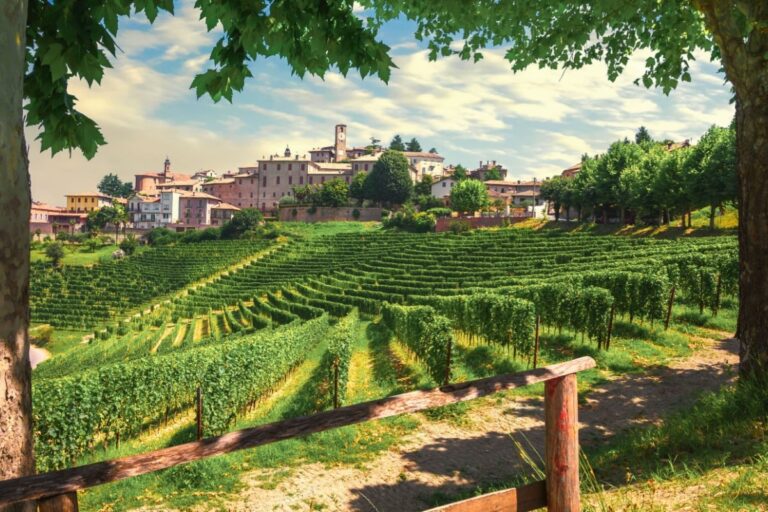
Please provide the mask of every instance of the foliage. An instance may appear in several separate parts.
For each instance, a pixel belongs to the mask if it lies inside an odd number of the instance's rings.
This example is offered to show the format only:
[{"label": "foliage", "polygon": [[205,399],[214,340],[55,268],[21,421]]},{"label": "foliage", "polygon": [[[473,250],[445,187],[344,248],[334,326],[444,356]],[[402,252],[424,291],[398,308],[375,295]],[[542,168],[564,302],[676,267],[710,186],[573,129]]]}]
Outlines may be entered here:
[{"label": "foliage", "polygon": [[420,144],[416,138],[414,136],[406,145],[406,151],[413,152],[421,152],[422,150]]},{"label": "foliage", "polygon": [[415,306],[407,307],[386,303],[382,308],[382,319],[385,324],[405,346],[415,354],[424,365],[434,381],[441,384],[446,384],[450,382],[452,371],[450,358],[455,344],[450,322],[447,318],[437,314],[433,308],[426,306]]},{"label": "foliage", "polygon": [[364,185],[365,197],[375,201],[390,204],[403,204],[410,198],[413,192],[413,184],[411,178],[407,159],[400,152],[389,150],[383,153],[373,166],[372,171],[366,176]]},{"label": "foliage", "polygon": [[205,398],[203,405],[203,418],[205,433],[210,434],[221,434],[235,421],[236,416],[241,410],[267,392],[292,368],[304,359],[310,350],[326,336],[329,327],[327,315],[293,327],[265,335],[257,335],[252,339],[235,340],[216,352],[208,363],[202,379],[203,394]]},{"label": "foliage", "polygon": [[436,220],[432,214],[427,212],[416,212],[410,205],[406,205],[399,211],[394,214],[383,222],[384,228],[394,228],[415,233],[424,233],[433,231],[435,226]]},{"label": "foliage", "polygon": [[491,169],[485,172],[483,178],[484,181],[493,180],[501,180],[502,178],[500,170],[498,166],[496,166]]},{"label": "foliage", "polygon": [[121,241],[119,245],[120,248],[126,255],[130,255],[134,253],[138,246],[138,242],[136,238],[133,234],[130,234]]},{"label": "foliage", "polygon": [[63,245],[59,241],[48,244],[45,250],[45,255],[51,262],[54,267],[58,266],[61,260],[65,254]]},{"label": "foliage", "polygon": [[448,208],[440,206],[441,207],[434,207],[427,210],[427,213],[431,214],[437,218],[450,217],[452,210]]},{"label": "foliage", "polygon": [[[338,395],[335,400],[343,406],[346,394],[352,350],[355,340],[354,336],[356,325],[359,320],[357,310],[353,310],[353,312],[341,319],[336,325],[331,328],[328,338],[328,348],[320,365],[327,369],[327,378],[329,393],[329,403],[334,404],[334,382],[338,387]],[[335,383],[337,376],[339,381]]]},{"label": "foliage", "polygon": [[245,237],[249,231],[253,231],[263,223],[263,216],[259,210],[254,208],[245,208],[234,213],[231,219],[224,224],[221,229],[221,239],[235,239]]},{"label": "foliage", "polygon": [[362,201],[366,198],[365,193],[365,182],[367,173],[363,171],[357,173],[352,179],[351,183],[349,186],[349,196],[352,198],[357,200],[359,205],[362,205]]},{"label": "foliage", "polygon": [[389,145],[389,150],[400,151],[405,151],[406,147],[400,135],[396,134],[393,138]]},{"label": "foliage", "polygon": [[350,192],[350,188],[346,181],[340,178],[335,178],[325,182],[322,186],[320,193],[320,198],[322,206],[337,207],[345,206],[348,202]]},{"label": "foliage", "polygon": [[432,192],[432,188],[433,180],[431,175],[425,174],[414,187],[414,193],[418,196],[424,195],[431,196]]},{"label": "foliage", "polygon": [[638,130],[635,135],[635,144],[642,144],[654,142],[652,138],[645,126],[641,126]]},{"label": "foliage", "polygon": [[98,191],[109,196],[127,198],[133,194],[133,186],[131,182],[122,182],[116,174],[111,173],[104,176],[97,186]]},{"label": "foliage", "polygon": [[468,173],[465,167],[464,168],[461,164],[457,164],[455,168],[452,177],[456,182],[458,182],[469,178]]},{"label": "foliage", "polygon": [[488,203],[488,194],[486,186],[483,182],[476,180],[469,179],[460,181],[451,189],[450,198],[451,206],[453,210],[461,212],[473,212],[484,208]]}]

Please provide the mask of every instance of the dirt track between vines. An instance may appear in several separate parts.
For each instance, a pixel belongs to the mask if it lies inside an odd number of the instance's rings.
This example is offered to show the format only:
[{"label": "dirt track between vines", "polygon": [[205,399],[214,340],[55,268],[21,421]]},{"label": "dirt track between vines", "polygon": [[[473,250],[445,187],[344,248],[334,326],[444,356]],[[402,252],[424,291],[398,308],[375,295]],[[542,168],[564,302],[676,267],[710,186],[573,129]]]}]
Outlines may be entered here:
[{"label": "dirt track between vines", "polygon": [[[260,470],[244,474],[245,489],[225,506],[226,510],[243,511],[350,510],[388,512],[405,512],[428,509],[436,495],[454,495],[486,483],[507,480],[526,468],[512,439],[528,442],[543,455],[543,400],[539,398],[522,398],[486,399],[482,406],[472,409],[469,424],[460,426],[443,422],[424,421],[396,447],[360,467],[341,466],[327,467],[316,463],[297,467],[274,488],[262,488],[262,482],[269,479],[270,471]],[[635,426],[657,422],[671,412],[690,406],[702,392],[714,390],[734,378],[738,347],[736,340],[696,338],[702,344],[691,357],[676,361],[665,367],[655,367],[644,373],[626,375],[597,386],[586,396],[586,403],[580,404],[581,439],[582,445],[594,445],[615,434]]]}]

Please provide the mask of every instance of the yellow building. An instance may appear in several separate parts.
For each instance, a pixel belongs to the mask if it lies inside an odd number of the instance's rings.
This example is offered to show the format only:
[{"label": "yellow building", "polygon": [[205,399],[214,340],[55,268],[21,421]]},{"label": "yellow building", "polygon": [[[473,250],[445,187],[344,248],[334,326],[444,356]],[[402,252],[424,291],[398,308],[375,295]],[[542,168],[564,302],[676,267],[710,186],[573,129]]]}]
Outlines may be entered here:
[{"label": "yellow building", "polygon": [[89,192],[91,193],[68,194],[66,196],[66,209],[71,212],[88,212],[96,210],[106,206],[112,206],[114,198],[108,195],[97,192]]}]

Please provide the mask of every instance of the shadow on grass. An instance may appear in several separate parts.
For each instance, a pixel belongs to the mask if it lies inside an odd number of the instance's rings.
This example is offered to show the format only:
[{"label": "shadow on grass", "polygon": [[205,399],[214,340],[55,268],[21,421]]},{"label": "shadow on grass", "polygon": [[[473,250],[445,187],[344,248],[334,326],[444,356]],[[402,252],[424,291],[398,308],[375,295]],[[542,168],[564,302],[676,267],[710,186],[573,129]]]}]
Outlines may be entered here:
[{"label": "shadow on grass", "polygon": [[390,390],[390,394],[395,394],[410,390],[417,386],[419,379],[413,369],[398,358],[394,353],[391,346],[392,334],[381,322],[377,323],[371,322],[366,329],[366,335],[370,343],[370,351],[373,361],[373,377],[379,385]]}]

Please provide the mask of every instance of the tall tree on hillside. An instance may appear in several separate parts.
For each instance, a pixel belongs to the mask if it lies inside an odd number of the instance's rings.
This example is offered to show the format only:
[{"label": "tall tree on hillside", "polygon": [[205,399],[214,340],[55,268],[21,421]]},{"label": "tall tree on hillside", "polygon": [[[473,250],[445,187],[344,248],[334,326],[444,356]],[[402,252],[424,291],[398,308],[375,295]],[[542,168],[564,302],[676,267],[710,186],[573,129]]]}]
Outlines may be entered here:
[{"label": "tall tree on hillside", "polygon": [[364,187],[366,197],[378,202],[389,204],[403,204],[413,195],[413,183],[410,176],[408,161],[400,152],[389,150],[384,152],[374,165],[371,171],[366,177]]},{"label": "tall tree on hillside", "polygon": [[628,196],[628,192],[622,185],[621,176],[624,171],[639,164],[643,157],[644,151],[639,145],[624,141],[617,141],[611,145],[606,153],[598,157],[595,170],[597,202],[602,206],[602,215],[604,223],[608,221],[607,216],[609,207],[617,207],[620,219],[620,223],[624,225]]},{"label": "tall tree on hillside", "polygon": [[488,194],[486,185],[482,181],[471,179],[467,179],[458,183],[451,189],[450,198],[451,208],[455,211],[472,213],[483,208],[489,204]]},{"label": "tall tree on hillside", "polygon": [[[334,66],[345,74],[351,69],[388,81],[394,63],[389,55],[391,48],[379,40],[379,30],[384,22],[402,17],[415,21],[417,39],[426,41],[431,59],[452,55],[479,61],[486,46],[510,45],[504,55],[516,72],[534,64],[544,67],[578,68],[600,60],[606,61],[609,79],[615,79],[625,68],[635,50],[651,50],[639,82],[671,91],[681,81],[690,81],[689,62],[696,51],[704,50],[720,61],[735,92],[740,214],[739,235],[741,267],[739,327],[741,372],[768,381],[768,315],[762,314],[768,299],[768,266],[761,264],[768,250],[768,127],[768,2],[727,0],[681,0],[677,3],[642,0],[631,2],[576,0],[568,3],[479,0],[468,10],[462,3],[427,0],[363,0],[370,20],[364,24],[356,15],[352,2],[301,2],[259,3],[224,0],[214,2],[200,0],[201,17],[209,29],[220,26],[223,34],[211,54],[213,66],[192,81],[199,96],[207,94],[215,101],[231,98],[252,74],[247,65],[261,56],[282,56],[297,75],[322,74]],[[0,444],[0,478],[33,472],[28,325],[30,184],[23,123],[39,128],[42,150],[80,149],[90,159],[105,141],[95,122],[76,110],[76,100],[67,90],[69,78],[99,83],[117,47],[114,40],[121,17],[140,11],[153,23],[159,10],[173,11],[172,0],[96,2],[91,8],[73,9],[71,2],[20,0],[5,3],[0,15],[0,170],[0,238],[5,241],[5,257],[0,263],[0,282],[8,293],[0,294],[0,413],[5,422]]]},{"label": "tall tree on hillside", "polygon": [[693,188],[702,205],[710,206],[710,229],[714,229],[716,208],[722,207],[724,203],[736,200],[737,192],[736,147],[735,133],[732,129],[712,126],[704,135],[692,151],[692,163],[693,171],[696,175]]},{"label": "tall tree on hillside", "polygon": [[484,181],[495,180],[501,180],[501,174],[500,170],[498,166],[495,166],[484,173],[484,178],[483,176]]},{"label": "tall tree on hillside", "polygon": [[464,167],[460,164],[459,164],[455,166],[454,172],[452,176],[455,181],[461,181],[468,178],[468,173],[465,167]]},{"label": "tall tree on hillside", "polygon": [[432,192],[433,179],[431,175],[425,174],[418,183],[417,182],[414,188],[414,193],[418,196],[422,196],[424,195],[431,196]]},{"label": "tall tree on hillside", "polygon": [[363,171],[358,173],[353,177],[349,187],[349,196],[358,201],[358,205],[362,205],[364,199],[366,199],[365,192],[365,182],[367,173]]},{"label": "tall tree on hillside", "polygon": [[421,152],[422,150],[420,144],[416,138],[414,137],[408,142],[406,146],[406,150],[410,152]]},{"label": "tall tree on hillside", "polygon": [[114,197],[129,198],[133,193],[133,186],[131,182],[122,182],[116,174],[111,173],[104,176],[97,186],[98,190],[102,193]]},{"label": "tall tree on hillside", "polygon": [[340,178],[335,178],[325,182],[322,186],[320,193],[321,202],[323,206],[338,207],[344,206],[348,203],[349,199],[350,188],[346,181]]},{"label": "tall tree on hillside", "polygon": [[399,151],[406,151],[406,147],[404,142],[399,134],[396,134],[393,138],[389,145],[389,149]]},{"label": "tall tree on hillside", "polygon": [[640,126],[638,130],[635,135],[635,144],[641,144],[653,142],[653,140],[649,132],[644,126]]},{"label": "tall tree on hillside", "polygon": [[541,198],[552,203],[555,217],[555,221],[559,221],[560,215],[560,211],[563,201],[565,193],[566,181],[571,181],[567,178],[563,178],[562,176],[557,176],[541,182],[540,192]]}]

